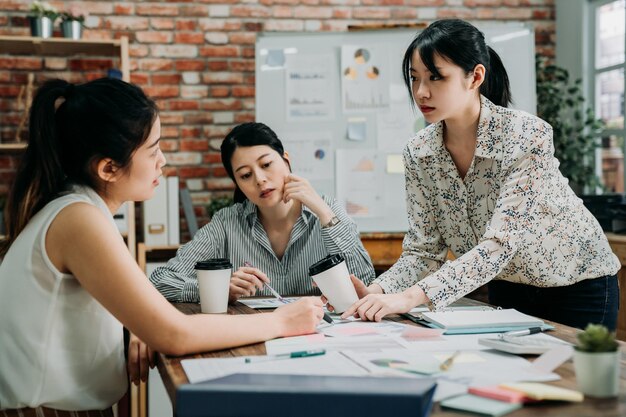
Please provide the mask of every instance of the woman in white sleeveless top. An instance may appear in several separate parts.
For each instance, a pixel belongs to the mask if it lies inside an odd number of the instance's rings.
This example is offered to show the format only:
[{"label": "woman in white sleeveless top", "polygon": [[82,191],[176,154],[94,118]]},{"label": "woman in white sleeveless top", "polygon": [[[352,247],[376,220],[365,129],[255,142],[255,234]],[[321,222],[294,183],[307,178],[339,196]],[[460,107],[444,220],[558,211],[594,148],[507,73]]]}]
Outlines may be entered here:
[{"label": "woman in white sleeveless top", "polygon": [[134,382],[145,379],[152,350],[178,355],[243,345],[283,336],[312,333],[323,314],[321,300],[311,297],[277,309],[274,313],[248,316],[209,315],[186,316],[169,304],[150,283],[129,253],[111,217],[123,202],[149,200],[158,184],[165,160],[159,148],[160,123],[156,106],[139,88],[118,80],[101,79],[76,86],[61,80],[48,81],[38,91],[32,105],[30,120],[30,141],[17,175],[7,208],[8,241],[2,251],[4,258],[0,270],[0,415],[53,414],[58,410],[107,410],[122,397],[127,387],[126,366],[123,353],[123,325],[144,342],[131,343],[128,372]]}]

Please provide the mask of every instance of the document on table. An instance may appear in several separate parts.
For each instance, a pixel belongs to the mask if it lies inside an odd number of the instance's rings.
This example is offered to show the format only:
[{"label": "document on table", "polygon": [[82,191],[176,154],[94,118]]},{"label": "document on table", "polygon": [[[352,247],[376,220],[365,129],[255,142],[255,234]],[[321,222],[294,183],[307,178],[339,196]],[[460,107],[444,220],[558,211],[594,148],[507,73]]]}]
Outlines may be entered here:
[{"label": "document on table", "polygon": [[407,342],[399,337],[393,337],[385,335],[364,335],[356,337],[326,337],[324,334],[319,333],[310,335],[281,338],[272,340],[265,342],[266,350],[268,355],[294,352],[315,349],[324,349],[328,352],[333,351],[351,350],[375,352],[387,349],[402,349],[407,347]]},{"label": "document on table", "polygon": [[[266,298],[256,298],[240,299],[237,301],[251,308],[256,309],[270,309],[277,308],[285,304],[276,298],[274,297],[270,297]],[[286,297],[282,299],[287,303],[290,303],[298,300],[300,297]]]},{"label": "document on table", "polygon": [[236,373],[282,374],[299,375],[353,376],[362,376],[368,374],[367,370],[339,352],[329,352],[324,355],[318,356],[246,363],[246,357],[189,359],[182,360],[181,364],[190,382],[194,383],[209,380]]}]

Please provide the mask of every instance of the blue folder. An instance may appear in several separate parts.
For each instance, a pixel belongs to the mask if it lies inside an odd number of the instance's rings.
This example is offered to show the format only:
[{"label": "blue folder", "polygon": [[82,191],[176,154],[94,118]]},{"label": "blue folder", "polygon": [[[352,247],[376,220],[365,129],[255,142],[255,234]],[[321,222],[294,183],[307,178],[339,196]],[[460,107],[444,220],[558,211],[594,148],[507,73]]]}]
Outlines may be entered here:
[{"label": "blue folder", "polygon": [[176,416],[181,417],[353,417],[381,417],[390,413],[415,417],[426,417],[430,414],[436,384],[434,380],[427,378],[421,379],[401,378],[288,375],[260,374],[236,374],[201,383],[182,385],[176,392]]}]

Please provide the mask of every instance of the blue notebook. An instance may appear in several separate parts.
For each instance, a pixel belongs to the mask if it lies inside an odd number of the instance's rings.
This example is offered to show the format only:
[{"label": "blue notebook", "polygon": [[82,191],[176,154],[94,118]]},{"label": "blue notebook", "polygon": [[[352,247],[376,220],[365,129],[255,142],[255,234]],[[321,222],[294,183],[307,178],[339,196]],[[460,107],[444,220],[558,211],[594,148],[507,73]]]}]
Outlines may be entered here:
[{"label": "blue notebook", "polygon": [[256,374],[236,374],[197,384],[189,384],[179,387],[176,394],[176,416],[181,417],[354,417],[379,417],[387,415],[392,411],[394,415],[402,415],[416,417],[428,417],[431,411],[436,384],[434,380],[427,378],[402,378],[322,376]]}]

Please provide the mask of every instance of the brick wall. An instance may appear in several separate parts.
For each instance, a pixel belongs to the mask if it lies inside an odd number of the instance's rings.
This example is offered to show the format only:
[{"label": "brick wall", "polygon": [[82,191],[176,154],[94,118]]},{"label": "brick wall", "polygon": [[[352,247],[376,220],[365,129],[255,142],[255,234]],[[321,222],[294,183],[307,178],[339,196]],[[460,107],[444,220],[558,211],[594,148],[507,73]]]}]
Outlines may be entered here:
[{"label": "brick wall", "polygon": [[[162,147],[168,160],[167,175],[180,175],[182,186],[191,189],[195,208],[201,224],[207,221],[206,207],[212,196],[230,192],[231,183],[221,165],[218,149],[224,135],[236,124],[254,119],[255,94],[254,47],[257,34],[263,31],[345,31],[350,24],[426,22],[438,19],[455,17],[471,20],[509,21],[514,20],[531,22],[536,29],[537,52],[554,57],[555,20],[554,0],[243,0],[185,0],[152,2],[130,1],[95,1],[83,2],[53,1],[49,2],[63,11],[73,4],[85,5],[91,14],[86,22],[85,38],[106,39],[128,36],[130,40],[131,79],[157,101],[161,110],[162,132]],[[20,116],[16,108],[16,97],[29,72],[36,72],[38,82],[49,76],[59,76],[78,82],[104,75],[106,69],[117,63],[110,58],[95,59],[19,57],[2,55],[0,50],[0,136],[4,142],[12,140]],[[29,35],[26,16],[30,1],[0,0],[0,35]],[[0,195],[7,193],[18,157],[0,154]]]}]

